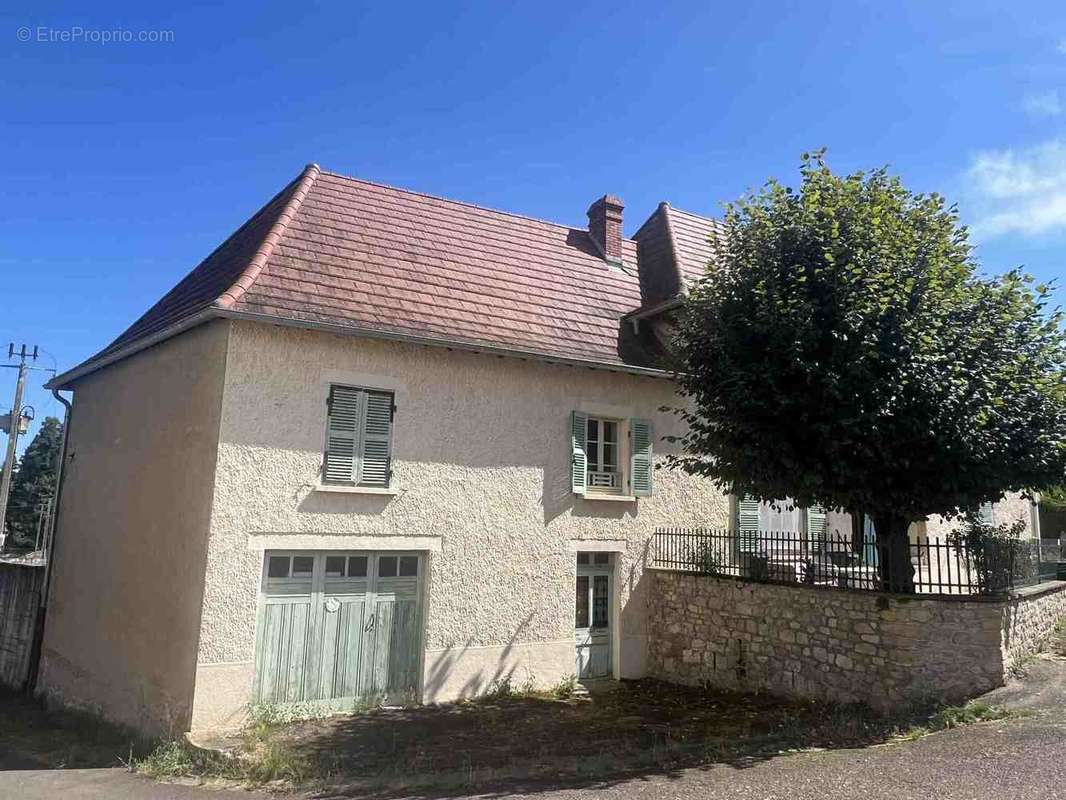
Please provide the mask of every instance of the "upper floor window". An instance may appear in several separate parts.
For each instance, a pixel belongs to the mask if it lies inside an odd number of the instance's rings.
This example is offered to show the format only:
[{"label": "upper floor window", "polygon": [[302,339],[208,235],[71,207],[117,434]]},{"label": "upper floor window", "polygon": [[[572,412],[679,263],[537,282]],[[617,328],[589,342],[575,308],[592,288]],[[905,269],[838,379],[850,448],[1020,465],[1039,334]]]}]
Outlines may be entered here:
[{"label": "upper floor window", "polygon": [[619,421],[589,417],[587,421],[586,453],[587,461],[587,477],[586,488],[592,490],[602,489],[617,492],[622,488],[622,472],[619,460]]},{"label": "upper floor window", "polygon": [[388,392],[333,384],[328,397],[326,442],[323,475],[323,482],[329,484],[387,488],[391,475],[391,439],[394,408],[394,395]]},{"label": "upper floor window", "polygon": [[574,493],[587,495],[619,495],[648,496],[652,490],[652,443],[650,421],[639,419],[616,419],[594,416],[574,410],[571,414],[572,486]]}]

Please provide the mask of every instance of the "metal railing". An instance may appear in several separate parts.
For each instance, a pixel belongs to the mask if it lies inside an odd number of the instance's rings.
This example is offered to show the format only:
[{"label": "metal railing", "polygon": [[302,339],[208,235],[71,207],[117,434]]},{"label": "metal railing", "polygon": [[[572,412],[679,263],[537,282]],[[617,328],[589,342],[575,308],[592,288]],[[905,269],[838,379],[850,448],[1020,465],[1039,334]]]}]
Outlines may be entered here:
[{"label": "metal railing", "polygon": [[945,595],[997,595],[1049,578],[1036,541],[1002,540],[985,543],[977,550],[964,543],[925,539],[892,545],[906,547],[906,562],[896,558],[891,546],[869,542],[853,543],[849,537],[831,536],[816,538],[794,531],[764,531],[739,533],[718,529],[661,529],[654,534],[654,567],[685,571],[771,583],[798,584],[846,589],[882,590],[900,587],[900,576],[891,574],[895,563],[910,564],[915,593]]}]

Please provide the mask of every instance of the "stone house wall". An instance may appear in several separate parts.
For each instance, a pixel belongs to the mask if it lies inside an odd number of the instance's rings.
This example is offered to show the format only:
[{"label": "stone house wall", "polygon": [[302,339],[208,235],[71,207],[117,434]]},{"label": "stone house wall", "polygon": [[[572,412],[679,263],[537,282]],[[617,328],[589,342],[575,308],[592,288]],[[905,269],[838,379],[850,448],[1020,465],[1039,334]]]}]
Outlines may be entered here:
[{"label": "stone house wall", "polygon": [[663,570],[650,570],[655,579],[649,597],[648,674],[666,681],[744,691],[761,691],[807,699],[858,702],[885,710],[934,700],[957,701],[1001,685],[1012,661],[1033,650],[1046,638],[1059,615],[1066,612],[1066,583],[1045,584],[1043,589],[1006,600],[902,597],[883,593],[762,584]]}]

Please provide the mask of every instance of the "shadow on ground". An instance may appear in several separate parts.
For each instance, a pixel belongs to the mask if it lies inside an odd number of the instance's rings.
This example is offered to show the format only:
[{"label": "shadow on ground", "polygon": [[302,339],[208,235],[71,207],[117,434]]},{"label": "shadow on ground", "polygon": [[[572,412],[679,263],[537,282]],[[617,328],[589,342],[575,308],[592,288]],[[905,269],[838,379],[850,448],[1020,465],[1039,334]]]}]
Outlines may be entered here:
[{"label": "shadow on ground", "polygon": [[603,787],[645,776],[671,776],[690,768],[727,764],[741,769],[781,753],[800,750],[852,748],[885,741],[898,733],[903,723],[854,707],[791,703],[767,697],[704,691],[645,680],[612,684],[611,689],[565,700],[526,696],[508,696],[432,707],[385,710],[283,726],[270,740],[329,786],[312,795],[318,798],[353,797],[448,797],[473,793],[496,794],[569,788]]},{"label": "shadow on ground", "polygon": [[22,694],[0,690],[0,770],[51,769],[76,769],[124,766],[132,755],[145,747],[124,731],[89,715],[67,712],[50,712],[39,703]]}]

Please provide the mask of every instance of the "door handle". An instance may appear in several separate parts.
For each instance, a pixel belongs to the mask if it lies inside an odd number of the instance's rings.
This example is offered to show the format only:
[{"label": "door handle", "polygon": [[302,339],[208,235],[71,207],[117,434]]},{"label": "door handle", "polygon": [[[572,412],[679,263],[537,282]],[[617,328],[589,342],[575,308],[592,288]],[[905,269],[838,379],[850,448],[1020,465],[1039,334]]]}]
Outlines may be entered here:
[{"label": "door handle", "polygon": [[375,627],[376,615],[372,615],[364,627],[364,632],[369,632],[373,631]]}]

